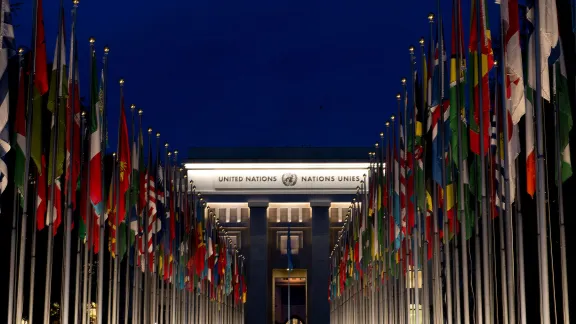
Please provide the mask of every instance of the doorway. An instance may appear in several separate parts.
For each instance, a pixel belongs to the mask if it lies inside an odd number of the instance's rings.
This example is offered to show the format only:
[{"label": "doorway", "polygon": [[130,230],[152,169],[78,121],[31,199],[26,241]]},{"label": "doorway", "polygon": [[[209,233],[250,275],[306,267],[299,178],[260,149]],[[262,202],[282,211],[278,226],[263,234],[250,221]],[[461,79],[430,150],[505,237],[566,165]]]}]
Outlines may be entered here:
[{"label": "doorway", "polygon": [[279,324],[307,324],[307,271],[304,269],[294,269],[290,272],[285,269],[273,269],[272,284],[272,300],[273,304],[272,317],[273,315],[272,323]]}]

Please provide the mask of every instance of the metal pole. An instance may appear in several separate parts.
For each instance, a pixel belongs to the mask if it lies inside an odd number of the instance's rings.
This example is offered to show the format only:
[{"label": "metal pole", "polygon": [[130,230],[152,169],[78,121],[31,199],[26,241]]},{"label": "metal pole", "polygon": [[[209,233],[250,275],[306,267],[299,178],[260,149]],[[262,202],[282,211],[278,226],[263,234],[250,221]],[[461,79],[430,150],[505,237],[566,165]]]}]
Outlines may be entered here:
[{"label": "metal pole", "polygon": [[488,230],[488,216],[487,211],[488,209],[486,193],[486,186],[484,137],[485,135],[484,122],[484,116],[483,79],[482,75],[483,71],[482,60],[481,61],[483,42],[482,30],[483,26],[479,20],[483,18],[480,14],[484,9],[482,0],[476,0],[477,28],[477,36],[478,40],[477,47],[477,54],[479,57],[477,60],[478,70],[480,74],[476,76],[478,79],[478,97],[479,107],[475,108],[479,110],[480,136],[480,157],[481,205],[482,229],[482,263],[484,276],[482,285],[484,292],[484,314],[485,316],[484,323],[489,324],[492,322],[492,314],[490,298],[490,278],[489,265],[490,261],[488,255],[489,251]]},{"label": "metal pole", "polygon": [[[548,262],[547,237],[546,203],[545,192],[543,189],[537,190],[537,205],[538,227],[540,235],[538,239],[540,255],[540,260],[539,264],[540,270],[541,285],[540,298],[542,306],[542,312],[541,317],[542,323],[550,323],[550,305],[549,280],[548,276],[549,270]],[[545,188],[545,181],[546,171],[544,158],[543,119],[543,114],[541,93],[542,85],[542,75],[537,72],[535,97],[536,133],[537,141],[536,145],[537,153],[537,188],[541,188]],[[534,5],[535,32],[534,33],[536,48],[536,71],[542,71],[541,61],[540,28],[540,23],[539,10],[544,10],[544,8],[539,8],[540,2],[535,0]]]},{"label": "metal pole", "polygon": [[[557,183],[558,193],[557,192],[558,202],[558,209],[560,233],[561,270],[561,274],[563,311],[563,323],[570,323],[570,314],[568,288],[568,280],[566,252],[566,240],[564,216],[563,185],[562,172],[562,154],[560,145],[560,119],[559,102],[557,94],[557,74],[556,67],[554,64],[553,69],[553,85],[555,124],[555,143]],[[557,64],[564,64],[564,62],[556,63]],[[562,55],[559,59],[563,60]]]},{"label": "metal pole", "polygon": [[[91,250],[93,247],[93,234],[92,227],[96,224],[92,224],[93,217],[91,205],[90,192],[91,173],[90,168],[90,160],[91,156],[89,154],[86,164],[87,171],[86,174],[86,208],[85,213],[87,221],[88,248],[85,249],[84,260],[83,291],[82,300],[82,310],[81,323],[86,324],[89,319],[88,317],[89,313],[88,302],[88,298],[92,299],[88,294],[88,281],[89,277],[88,274],[90,265],[89,264],[89,258],[91,261]],[[90,74],[94,73],[95,51],[94,47],[95,39],[91,36],[89,40],[90,48]],[[90,80],[90,94],[91,106],[94,101],[93,96],[98,95],[92,92],[94,87],[93,82],[93,78],[91,75]],[[91,114],[97,110],[92,107]],[[92,146],[92,140],[90,137],[90,146]],[[91,118],[95,118],[92,115]]]},{"label": "metal pole", "polygon": [[[77,245],[75,283],[75,292],[74,315],[74,323],[82,322],[83,315],[80,312],[80,303],[83,302],[84,298],[80,299],[80,294],[85,295],[87,288],[86,267],[84,267],[82,285],[82,290],[80,284],[80,275],[82,252],[83,251],[84,260],[83,264],[87,264],[88,255],[88,251],[85,244],[82,244],[80,234],[78,232]],[[81,136],[86,136],[86,113],[82,110],[81,117]],[[80,174],[82,177],[84,164],[87,164],[85,154],[84,141],[81,141],[81,151],[82,155],[81,158],[82,164]],[[86,205],[88,210],[90,209],[89,188],[89,171],[88,169],[86,183],[88,186],[86,190],[86,197],[80,197],[86,199]],[[91,237],[90,232],[90,218],[91,214],[89,212],[85,214],[86,216],[86,235]]]},{"label": "metal pole", "polygon": [[[34,79],[36,71],[35,66],[37,55],[35,46],[37,37],[38,0],[35,0],[33,12],[34,19],[33,26],[32,51],[33,59],[30,70],[31,74],[29,79],[27,105],[30,109],[27,111],[26,132],[26,149],[24,173],[23,194],[21,230],[19,241],[20,244],[19,249],[18,271],[17,280],[16,317],[15,323],[21,323],[22,319],[24,279],[24,270],[26,251],[26,238],[28,211],[28,194],[30,166],[32,128],[33,108],[32,110],[34,100],[33,95]],[[9,313],[12,309],[12,305],[9,305]]]},{"label": "metal pole", "polygon": [[[37,229],[36,229],[33,224],[32,229],[32,238],[31,253],[30,276],[29,300],[28,320],[32,323],[33,317],[34,293],[35,282],[36,252]],[[37,197],[38,187],[37,177],[35,182],[34,180],[35,188],[35,192]],[[36,213],[36,207],[34,204],[33,209],[33,215],[37,214]]]},{"label": "metal pole", "polygon": [[[523,324],[527,324],[526,309],[526,304],[524,260],[523,230],[523,218],[521,206],[521,194],[520,177],[516,177],[516,198],[517,196],[516,205],[516,240],[517,248],[518,264],[519,292],[518,290],[519,298],[520,309],[519,319],[519,323]],[[518,171],[518,160],[516,160],[516,171]]]},{"label": "metal pole", "polygon": [[[104,281],[104,256],[105,226],[104,211],[99,218],[99,231],[100,231],[98,260],[97,295],[97,324],[102,324],[103,320],[103,313]],[[101,106],[101,125],[102,129],[101,138],[101,173],[104,178],[105,175],[105,170],[104,161],[106,150],[106,138],[107,130],[106,132],[107,125],[106,121],[107,91],[108,61],[109,47],[105,46],[104,50],[102,79],[102,90],[103,90]],[[102,181],[102,199],[105,200],[105,181]]]},{"label": "metal pole", "polygon": [[[505,216],[506,244],[507,282],[509,321],[511,323],[516,323],[516,305],[515,286],[516,282],[515,277],[514,254],[514,236],[511,195],[512,195],[510,184],[510,168],[512,164],[510,162],[510,148],[509,137],[510,131],[515,132],[508,128],[508,113],[511,100],[507,95],[507,51],[502,54],[502,64],[504,71],[502,74],[502,92],[504,100],[504,104],[502,108],[502,126],[505,140],[504,157],[504,171],[505,193]],[[504,30],[501,28],[502,49],[506,50]],[[504,20],[503,16],[500,20]]]},{"label": "metal pole", "polygon": [[[69,300],[68,296],[70,288],[70,281],[71,235],[71,226],[73,214],[72,196],[75,192],[72,181],[73,173],[73,161],[71,160],[68,171],[67,192],[67,208],[64,232],[65,241],[64,262],[64,279],[63,286],[64,296],[60,296],[63,300],[61,310],[62,324],[68,324],[69,318]],[[74,127],[75,119],[74,115],[75,111],[75,92],[76,72],[77,66],[75,45],[72,45],[71,49],[71,53],[73,53],[70,58],[71,72],[70,84],[73,86],[72,92],[71,96],[70,94],[72,110],[68,117],[69,121],[70,129],[67,130],[70,135],[68,139],[73,144],[74,136],[79,136],[74,134]],[[75,35],[77,16],[78,0],[75,0],[72,12],[73,19],[72,24],[72,42],[75,43]],[[73,159],[75,146],[71,143],[69,152],[70,160]]]},{"label": "metal pole", "polygon": [[460,221],[460,231],[462,246],[461,251],[463,294],[464,324],[470,324],[469,288],[468,255],[467,229],[466,198],[464,184],[464,177],[467,177],[467,163],[463,158],[463,154],[462,145],[463,141],[462,136],[462,118],[466,118],[460,112],[462,108],[460,107],[462,100],[460,90],[462,74],[462,63],[461,50],[463,46],[460,42],[462,38],[460,34],[461,20],[461,15],[460,0],[456,0],[457,28],[456,26],[457,36],[457,52],[456,50],[457,61],[456,66],[457,70],[456,85],[457,89],[456,94],[457,101],[456,106],[459,116],[457,124],[458,148],[458,159],[459,167],[458,186],[459,194],[458,201]]}]

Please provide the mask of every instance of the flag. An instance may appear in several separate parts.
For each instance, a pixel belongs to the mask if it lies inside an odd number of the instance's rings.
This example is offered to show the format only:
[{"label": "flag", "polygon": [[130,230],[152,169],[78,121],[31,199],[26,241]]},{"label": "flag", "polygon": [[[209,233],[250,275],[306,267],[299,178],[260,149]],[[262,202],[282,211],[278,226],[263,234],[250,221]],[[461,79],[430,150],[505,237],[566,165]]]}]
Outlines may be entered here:
[{"label": "flag", "polygon": [[535,142],[534,115],[534,107],[536,76],[536,70],[535,51],[536,51],[533,20],[534,16],[533,0],[528,0],[527,3],[526,19],[525,19],[528,32],[528,37],[526,73],[527,82],[525,86],[526,100],[525,125],[525,139],[526,161],[526,190],[529,195],[533,197],[536,189],[536,165]]},{"label": "flag", "polygon": [[2,1],[0,12],[0,195],[4,192],[8,183],[8,167],[3,158],[11,148],[10,143],[8,123],[9,117],[9,101],[8,60],[15,54],[14,41],[14,33],[9,1]]},{"label": "flag", "polygon": [[[79,70],[76,43],[76,37],[74,33],[71,37],[70,59],[71,61],[69,72],[68,87],[69,94],[67,102],[66,135],[66,162],[65,185],[66,195],[70,193],[71,197],[68,198],[72,205],[72,209],[76,210],[76,191],[78,187],[78,181],[80,174],[80,166],[81,162],[80,158],[81,152],[80,140],[81,136],[80,125],[81,107],[79,85]],[[69,184],[72,188],[67,188]]]},{"label": "flag", "polygon": [[559,57],[554,63],[554,75],[555,79],[554,86],[554,92],[558,109],[559,135],[559,148],[561,156],[561,170],[556,169],[556,174],[561,171],[561,176],[562,182],[566,181],[572,174],[572,171],[570,155],[569,138],[573,123],[569,94],[568,82],[568,78],[561,41],[558,47],[559,53]]},{"label": "flag", "polygon": [[[552,51],[559,43],[559,26],[557,14],[556,0],[537,0],[538,4],[539,23],[540,33],[539,38],[540,44],[539,48],[536,49],[540,51],[541,70],[540,72],[541,82],[541,95],[543,99],[550,101],[549,66],[549,59]],[[531,12],[528,13],[528,17],[531,22],[534,22],[534,9],[533,6]]]},{"label": "flag", "polygon": [[26,144],[26,96],[25,92],[26,90],[24,69],[20,66],[19,77],[19,84],[18,89],[16,113],[14,125],[15,130],[12,144],[15,148],[15,159],[14,176],[15,188],[19,197],[20,206],[22,207],[23,203],[23,189],[25,174]]},{"label": "flag", "polygon": [[501,5],[502,26],[505,39],[504,41],[506,64],[505,68],[506,82],[506,97],[510,102],[509,110],[514,125],[518,124],[521,118],[525,113],[524,83],[523,78],[522,51],[520,41],[520,34],[518,4],[518,0],[502,0]]},{"label": "flag", "polygon": [[89,160],[90,166],[90,192],[89,194],[91,202],[94,207],[97,216],[101,216],[103,211],[102,186],[102,155],[101,143],[102,139],[101,130],[101,125],[104,94],[103,92],[104,74],[102,70],[101,75],[101,82],[99,87],[98,82],[95,51],[92,51],[91,56],[92,63],[90,96],[91,100],[91,110],[89,118],[90,152]]},{"label": "flag", "polygon": [[47,75],[47,68],[46,45],[44,27],[42,0],[37,0],[37,12],[35,48],[34,77],[34,83],[32,109],[33,109],[32,128],[31,151],[31,157],[37,168],[38,172],[42,173],[42,163],[43,147],[42,138],[43,133],[42,122],[42,96],[48,91],[49,87]]},{"label": "flag", "polygon": [[[49,155],[47,184],[50,191],[54,190],[54,199],[56,203],[48,201],[50,207],[46,220],[47,225],[54,223],[60,218],[62,206],[61,201],[58,197],[61,197],[60,177],[62,177],[65,158],[66,128],[66,107],[65,100],[67,100],[68,90],[67,92],[66,62],[65,39],[65,31],[63,9],[61,7],[62,15],[62,19],[60,23],[60,27],[56,42],[53,66],[50,81],[50,85],[47,108],[52,114],[51,144],[55,141],[57,135],[56,152],[50,147]],[[58,109],[58,120],[55,120],[55,114]],[[60,77],[60,84],[57,84],[58,77]],[[56,123],[58,127],[56,135]],[[55,153],[55,159],[51,156]],[[58,59],[58,52],[60,56]]]},{"label": "flag", "polygon": [[289,271],[293,270],[292,250],[291,237],[291,227],[289,223],[288,227],[287,242],[287,250],[288,264],[287,268]]},{"label": "flag", "polygon": [[124,106],[124,98],[122,95],[121,104],[121,112],[119,134],[119,157],[118,161],[119,165],[119,179],[120,201],[118,205],[119,221],[121,222],[125,219],[126,211],[126,193],[128,192],[130,185],[131,164],[130,155],[130,141],[128,136],[128,132]]},{"label": "flag", "polygon": [[[484,154],[488,153],[490,140],[489,129],[490,94],[488,74],[494,65],[494,59],[491,41],[491,33],[488,24],[488,20],[485,0],[472,0],[472,18],[470,38],[470,50],[473,66],[470,70],[473,82],[473,103],[470,108],[470,149],[475,155],[480,155],[480,127],[483,127],[484,140]],[[483,125],[480,125],[480,114],[482,114],[483,120]],[[479,93],[479,89],[480,81],[482,84],[482,93]],[[483,98],[482,107],[479,106],[481,96]],[[479,44],[481,48],[478,48]]]}]

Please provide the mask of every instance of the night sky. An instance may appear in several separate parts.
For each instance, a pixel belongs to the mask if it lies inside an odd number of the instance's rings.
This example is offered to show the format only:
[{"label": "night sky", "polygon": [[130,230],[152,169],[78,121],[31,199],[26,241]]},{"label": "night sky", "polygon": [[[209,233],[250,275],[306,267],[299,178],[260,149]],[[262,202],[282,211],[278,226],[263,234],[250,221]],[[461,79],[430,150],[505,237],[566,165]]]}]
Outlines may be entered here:
[{"label": "night sky", "polygon": [[[111,142],[115,142],[119,102],[118,78],[125,77],[126,106],[133,103],[144,110],[144,125],[162,133],[162,141],[169,141],[172,148],[184,149],[193,146],[367,146],[376,141],[385,121],[396,108],[395,94],[400,90],[400,78],[409,76],[409,44],[417,45],[421,36],[429,37],[428,13],[437,9],[435,0],[388,1],[261,1],[168,1],[100,0],[96,1],[81,1],[78,13],[78,37],[82,96],[88,96],[89,36],[95,36],[99,57],[105,44],[111,47],[109,73],[108,116]],[[54,55],[59,0],[44,0],[44,16],[49,62]],[[31,33],[32,1],[25,0],[15,17],[17,43],[21,45],[30,45]],[[451,0],[442,0],[446,39],[450,37]],[[463,15],[465,26],[469,24],[469,1],[463,1]],[[71,0],[65,2],[69,43]],[[489,0],[493,20],[497,20],[497,6]]]}]

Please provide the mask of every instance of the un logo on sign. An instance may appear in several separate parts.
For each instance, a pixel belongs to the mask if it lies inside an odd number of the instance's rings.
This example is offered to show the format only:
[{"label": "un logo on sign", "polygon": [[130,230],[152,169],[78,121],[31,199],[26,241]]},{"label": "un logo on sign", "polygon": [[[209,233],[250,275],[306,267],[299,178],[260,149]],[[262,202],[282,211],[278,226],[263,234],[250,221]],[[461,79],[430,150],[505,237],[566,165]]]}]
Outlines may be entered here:
[{"label": "un logo on sign", "polygon": [[294,186],[297,182],[297,175],[292,173],[286,173],[282,175],[282,183],[286,186],[290,186],[288,187]]}]

